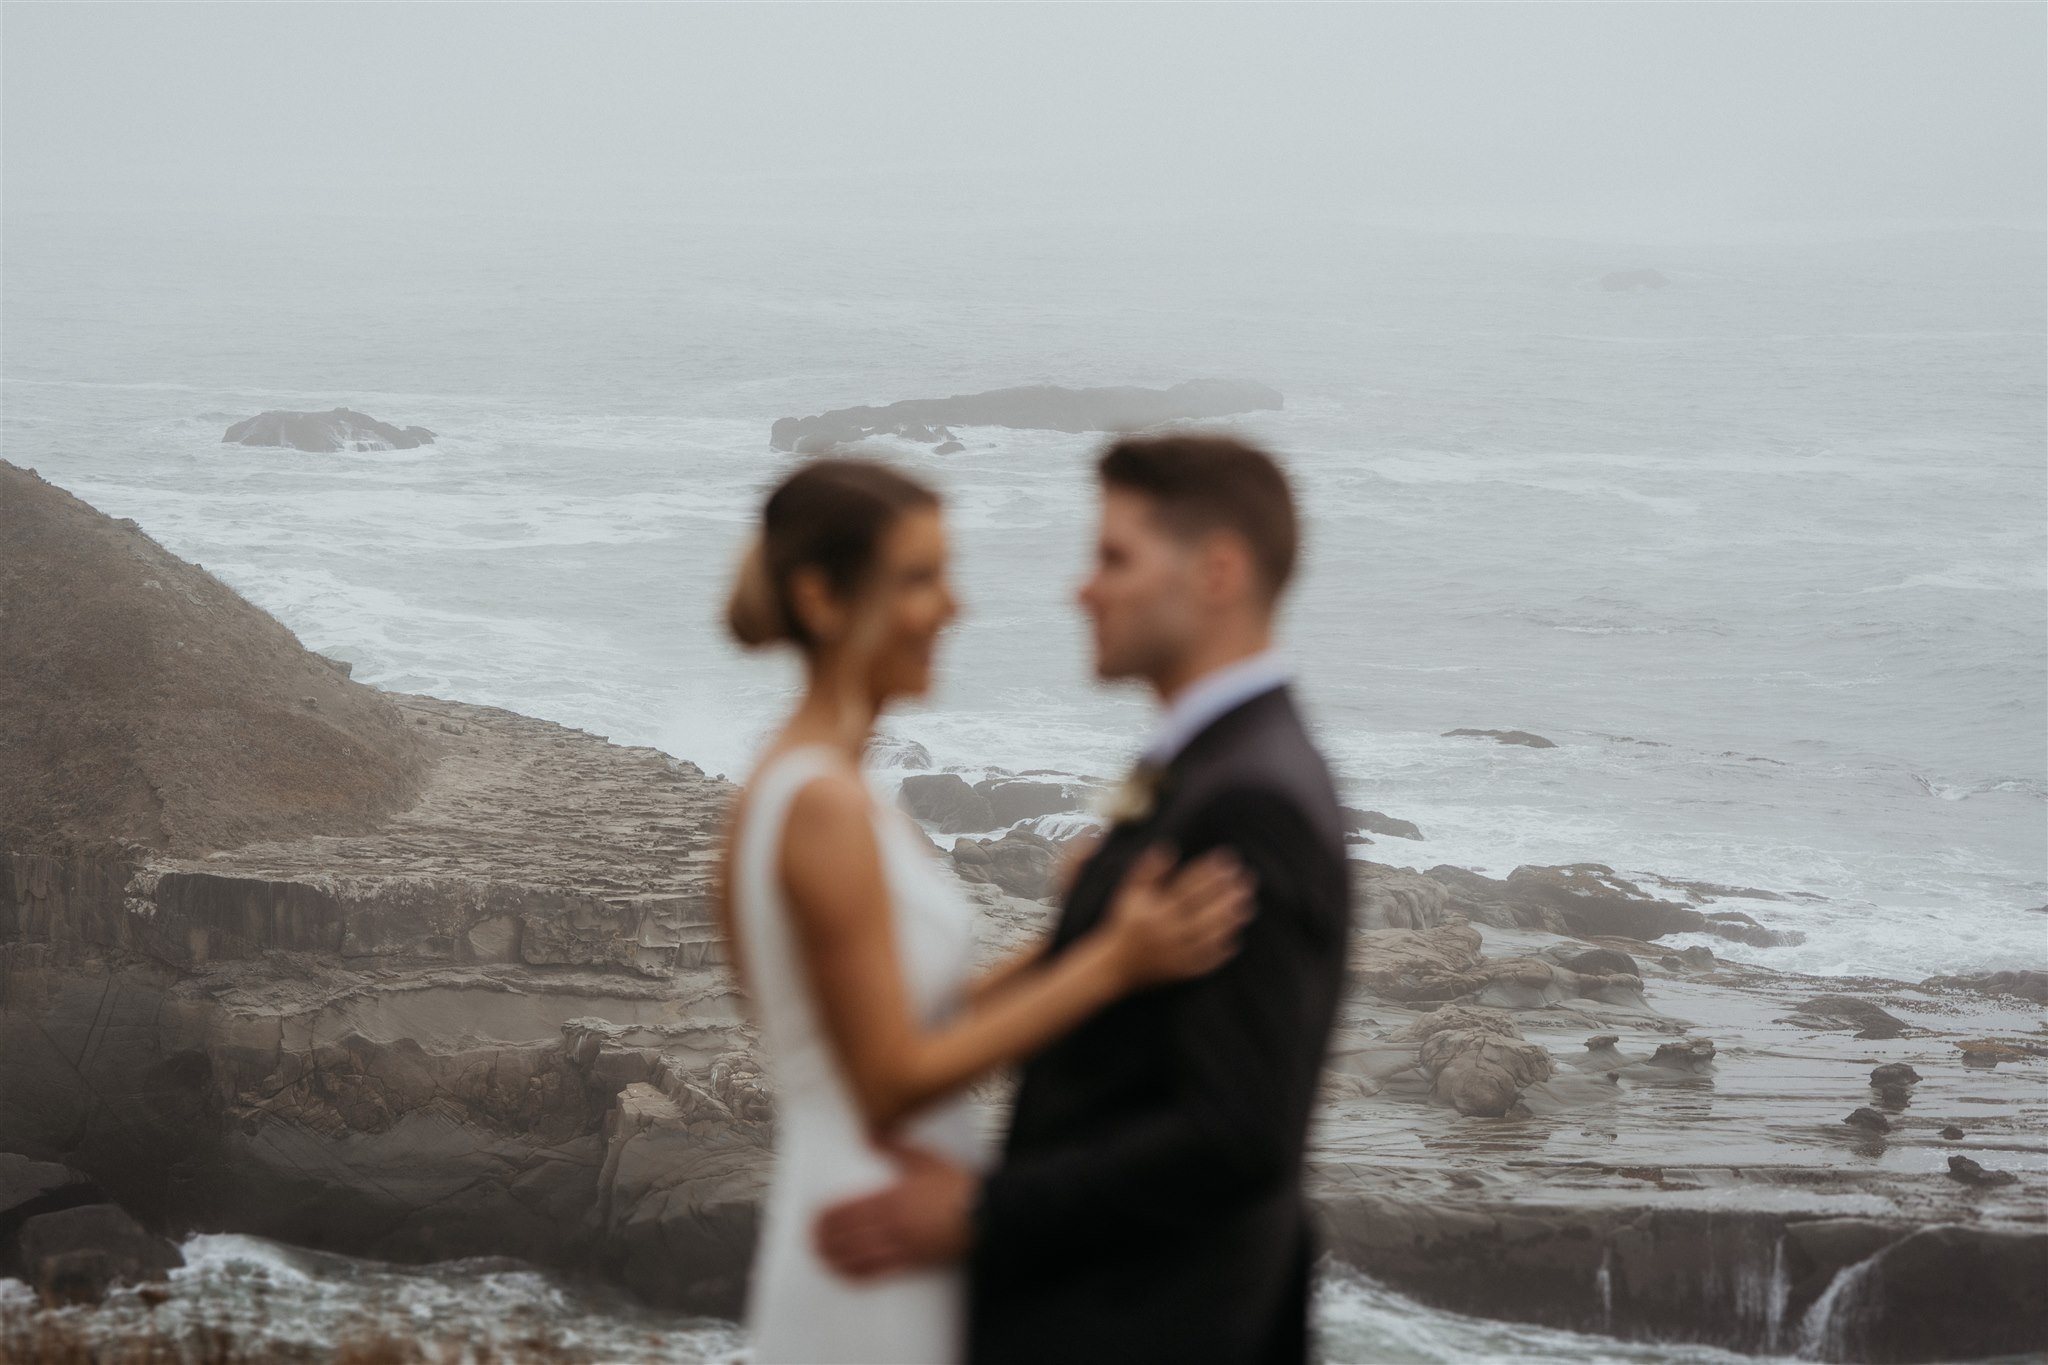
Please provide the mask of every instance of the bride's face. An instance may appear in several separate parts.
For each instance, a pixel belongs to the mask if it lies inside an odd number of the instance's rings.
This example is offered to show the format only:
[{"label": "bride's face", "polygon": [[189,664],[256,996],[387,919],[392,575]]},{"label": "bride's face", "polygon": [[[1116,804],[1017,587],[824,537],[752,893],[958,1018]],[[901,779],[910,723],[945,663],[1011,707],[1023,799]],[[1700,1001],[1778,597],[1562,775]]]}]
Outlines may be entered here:
[{"label": "bride's face", "polygon": [[938,637],[959,611],[948,577],[948,548],[942,515],[936,506],[906,510],[883,536],[875,572],[862,606],[866,682],[877,700],[928,694],[932,685],[935,648]]}]

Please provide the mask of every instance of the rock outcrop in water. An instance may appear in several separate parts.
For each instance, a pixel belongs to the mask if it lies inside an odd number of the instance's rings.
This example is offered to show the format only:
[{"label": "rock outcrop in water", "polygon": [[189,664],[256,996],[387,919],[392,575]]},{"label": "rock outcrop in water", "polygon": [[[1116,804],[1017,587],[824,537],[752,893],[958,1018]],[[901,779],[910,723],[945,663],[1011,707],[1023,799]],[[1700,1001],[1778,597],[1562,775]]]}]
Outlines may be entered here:
[{"label": "rock outcrop in water", "polygon": [[435,433],[419,426],[398,427],[359,412],[340,407],[324,412],[268,411],[229,426],[222,439],[223,444],[287,447],[309,452],[370,451],[417,448],[435,441]]},{"label": "rock outcrop in water", "polygon": [[887,436],[958,449],[950,428],[960,426],[992,426],[1077,433],[1134,431],[1163,423],[1221,417],[1262,410],[1280,410],[1283,396],[1265,385],[1239,380],[1202,379],[1183,382],[1163,390],[1129,387],[1074,389],[1048,385],[1027,386],[938,399],[909,399],[879,407],[859,406],[801,418],[781,418],[771,426],[770,443],[773,449],[820,455],[874,436]]}]

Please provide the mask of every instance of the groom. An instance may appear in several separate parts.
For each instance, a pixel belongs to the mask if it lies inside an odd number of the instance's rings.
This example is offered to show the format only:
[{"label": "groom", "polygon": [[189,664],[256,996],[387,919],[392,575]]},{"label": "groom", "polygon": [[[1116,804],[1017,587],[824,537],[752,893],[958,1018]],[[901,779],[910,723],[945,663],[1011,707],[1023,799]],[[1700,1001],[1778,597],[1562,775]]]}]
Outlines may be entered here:
[{"label": "groom", "polygon": [[1193,434],[1121,440],[1101,459],[1102,513],[1094,573],[1079,594],[1093,625],[1098,676],[1145,681],[1166,707],[1108,832],[1075,877],[1048,952],[1060,953],[1103,916],[1126,871],[1143,850],[1163,843],[1186,859],[1230,847],[1257,878],[1256,908],[1234,959],[1209,977],[1129,996],[1043,1050],[1025,1065],[1002,1161],[986,1178],[906,1148],[897,1185],[826,1212],[817,1228],[821,1250],[842,1272],[866,1276],[967,1257],[971,1268],[969,1359],[980,1365],[1089,1361],[1268,1362],[1304,1360],[1312,1248],[1299,1171],[1320,1065],[1341,988],[1348,924],[1348,878],[1339,808],[1324,764],[1307,735],[1271,640],[1275,610],[1295,566],[1298,518],[1283,473],[1268,455],[1233,439]]}]

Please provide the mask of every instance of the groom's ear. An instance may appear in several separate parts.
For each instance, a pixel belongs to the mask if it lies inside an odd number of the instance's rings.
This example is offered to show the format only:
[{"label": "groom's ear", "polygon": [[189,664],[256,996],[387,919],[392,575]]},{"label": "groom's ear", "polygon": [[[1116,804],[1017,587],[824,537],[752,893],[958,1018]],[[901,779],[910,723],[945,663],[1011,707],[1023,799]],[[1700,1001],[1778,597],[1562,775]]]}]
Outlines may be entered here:
[{"label": "groom's ear", "polygon": [[1215,606],[1233,606],[1242,602],[1259,603],[1264,599],[1256,553],[1243,534],[1230,527],[1215,527],[1202,532],[1196,547],[1199,579],[1204,597]]}]

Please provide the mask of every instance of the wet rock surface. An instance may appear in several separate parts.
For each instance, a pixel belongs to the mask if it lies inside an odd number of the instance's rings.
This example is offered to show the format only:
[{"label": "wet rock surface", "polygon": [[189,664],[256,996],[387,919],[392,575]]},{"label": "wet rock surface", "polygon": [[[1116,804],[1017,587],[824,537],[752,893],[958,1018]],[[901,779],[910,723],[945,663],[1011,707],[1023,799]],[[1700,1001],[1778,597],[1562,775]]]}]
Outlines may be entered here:
[{"label": "wet rock surface", "polygon": [[1133,431],[1167,422],[1206,419],[1283,407],[1282,395],[1264,385],[1247,381],[1198,378],[1162,390],[1130,387],[1072,389],[1048,385],[1027,386],[938,399],[909,399],[882,406],[850,407],[807,417],[778,419],[771,428],[770,443],[773,449],[820,455],[874,436],[890,436],[921,443],[960,448],[950,427],[991,426],[1076,433]]}]

